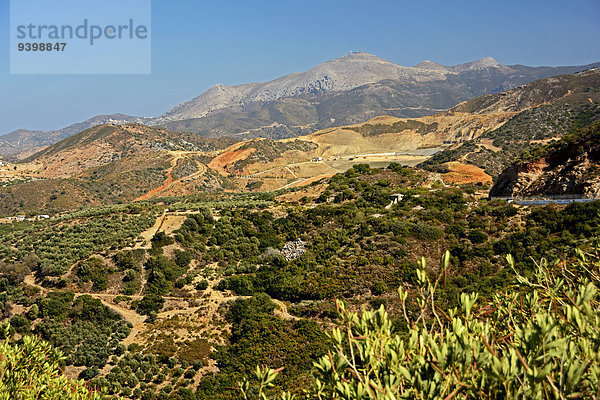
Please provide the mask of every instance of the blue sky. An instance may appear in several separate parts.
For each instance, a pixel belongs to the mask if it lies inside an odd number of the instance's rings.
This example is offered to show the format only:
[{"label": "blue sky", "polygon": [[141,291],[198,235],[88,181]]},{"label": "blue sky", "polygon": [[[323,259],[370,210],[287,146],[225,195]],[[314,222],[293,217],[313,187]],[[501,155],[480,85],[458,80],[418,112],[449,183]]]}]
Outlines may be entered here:
[{"label": "blue sky", "polygon": [[231,84],[270,80],[290,72],[306,70],[324,61],[344,55],[353,50],[363,50],[401,65],[412,66],[426,59],[452,65],[490,56],[504,64],[547,65],[578,65],[600,61],[600,0],[555,1],[551,0],[454,1],[308,0],[249,1],[152,0],[152,73],[148,75],[9,75],[9,0],[0,0],[0,96],[0,135],[18,128],[51,130],[100,114],[120,112],[133,115],[156,116],[178,103],[196,96],[216,83]]}]

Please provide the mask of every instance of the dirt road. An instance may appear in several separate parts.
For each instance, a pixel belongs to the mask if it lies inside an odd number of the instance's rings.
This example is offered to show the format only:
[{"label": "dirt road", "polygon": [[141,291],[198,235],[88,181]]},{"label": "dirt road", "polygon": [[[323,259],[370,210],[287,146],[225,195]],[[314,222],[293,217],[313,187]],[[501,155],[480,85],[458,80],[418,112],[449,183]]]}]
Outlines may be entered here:
[{"label": "dirt road", "polygon": [[204,154],[201,152],[171,151],[170,154],[173,155],[170,166],[166,172],[167,177],[166,178],[162,185],[149,191],[143,195],[135,199],[134,201],[140,201],[147,200],[160,194],[177,184],[182,183],[190,182],[203,175],[207,172],[207,167],[203,164],[196,160],[194,160],[198,168],[198,170],[192,174],[175,180],[172,175],[172,171],[177,165],[178,161],[191,155],[197,155]]}]

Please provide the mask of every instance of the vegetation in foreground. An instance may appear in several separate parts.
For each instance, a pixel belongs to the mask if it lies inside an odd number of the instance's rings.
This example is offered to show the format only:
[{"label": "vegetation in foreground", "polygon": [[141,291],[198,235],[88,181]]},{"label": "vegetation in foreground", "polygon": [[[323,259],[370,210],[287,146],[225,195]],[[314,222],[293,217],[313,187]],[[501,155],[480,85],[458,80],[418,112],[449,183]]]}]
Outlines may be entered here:
[{"label": "vegetation in foreground", "polygon": [[[590,252],[600,231],[600,203],[523,208],[500,201],[489,201],[478,195],[476,187],[447,187],[430,179],[426,172],[393,164],[382,170],[359,165],[322,183],[323,189],[317,198],[299,198],[298,203],[281,203],[271,194],[251,195],[205,194],[82,211],[35,223],[25,221],[4,226],[5,247],[1,264],[0,295],[2,318],[11,322],[13,346],[32,333],[60,349],[66,357],[64,368],[108,395],[134,399],[239,399],[239,384],[253,375],[256,365],[284,368],[272,382],[278,389],[302,396],[304,389],[315,386],[314,363],[336,353],[326,335],[338,322],[336,299],[344,300],[348,313],[357,313],[365,306],[367,313],[385,307],[392,337],[408,340],[412,328],[439,329],[432,306],[418,323],[423,281],[418,260],[425,255],[430,261],[425,272],[435,281],[445,272],[432,295],[444,329],[450,329],[444,317],[462,306],[461,293],[478,292],[478,305],[494,304],[496,293],[526,293],[525,286],[515,286],[519,275],[533,281],[540,257],[569,259],[575,248]],[[147,231],[168,206],[168,216],[180,224],[142,240],[137,236]],[[34,242],[45,234],[58,251],[46,253]],[[298,241],[304,242],[303,252],[289,254],[284,248]],[[60,269],[48,268],[55,265],[45,254],[54,254],[63,263]],[[514,254],[514,270],[505,266],[504,255]],[[404,302],[393,294],[399,286],[408,295]],[[449,248],[448,268],[437,260]],[[389,207],[391,194],[403,195],[399,203]],[[137,336],[132,336],[131,315],[138,327]]]},{"label": "vegetation in foreground", "polygon": [[70,400],[100,400],[105,397],[101,393],[91,390],[85,386],[83,380],[79,381],[68,379],[62,372],[60,366],[64,359],[61,353],[48,343],[33,336],[24,336],[21,344],[12,344],[8,341],[10,325],[2,325],[2,333],[5,338],[0,344],[0,400],[31,400],[36,399],[59,400],[65,399]]},{"label": "vegetation in foreground", "polygon": [[[407,307],[408,293],[400,287],[398,291],[406,324],[403,329],[396,329],[384,307],[360,313],[350,311],[344,302],[337,301],[340,323],[328,334],[329,342],[327,352],[315,364],[313,385],[296,396],[287,392],[277,395],[269,395],[280,390],[274,383],[281,371],[298,367],[290,361],[277,370],[256,366],[256,383],[247,381],[239,384],[239,394],[245,399],[292,398],[323,399],[380,399],[523,398],[540,399],[595,398],[600,394],[600,323],[597,285],[600,281],[598,274],[600,248],[597,244],[591,256],[578,251],[579,264],[568,267],[541,261],[532,280],[517,275],[518,285],[512,293],[501,293],[478,305],[478,293],[462,293],[459,307],[444,311],[436,304],[435,293],[443,281],[450,259],[449,252],[444,255],[441,269],[434,280],[428,275],[424,259],[417,271],[419,294],[416,300],[418,307],[411,312]],[[102,398],[101,394],[85,389],[82,382],[70,381],[57,373],[60,354],[43,342],[26,335],[21,346],[15,346],[3,341],[0,368],[0,391],[13,398],[32,399],[38,397],[72,399]],[[267,299],[258,297],[248,302],[237,304],[230,312],[235,318],[257,309],[253,303],[262,302],[268,308],[273,306]],[[514,259],[508,255],[508,265],[514,269]]]},{"label": "vegetation in foreground", "polygon": [[[443,266],[434,282],[427,274],[424,259],[417,273],[419,284],[418,307],[413,314],[407,310],[408,293],[400,287],[398,293],[402,303],[406,326],[401,332],[396,331],[384,307],[360,313],[351,312],[343,302],[338,302],[341,323],[328,335],[331,343],[327,353],[315,365],[315,384],[299,398],[322,399],[451,399],[516,398],[539,399],[594,398],[600,396],[600,326],[598,288],[598,246],[591,261],[585,253],[578,252],[579,264],[568,269],[557,264],[550,267],[544,259],[539,264],[534,278],[530,280],[517,274],[519,284],[512,293],[500,293],[478,305],[478,293],[462,293],[459,307],[444,311],[436,304],[435,294],[449,265],[449,254],[444,255]],[[247,381],[239,386],[244,398],[267,398],[266,392],[280,371],[257,367],[256,376],[258,383],[253,387]],[[514,259],[508,255],[508,265],[514,269]],[[283,393],[282,399],[294,398],[288,393]]]}]

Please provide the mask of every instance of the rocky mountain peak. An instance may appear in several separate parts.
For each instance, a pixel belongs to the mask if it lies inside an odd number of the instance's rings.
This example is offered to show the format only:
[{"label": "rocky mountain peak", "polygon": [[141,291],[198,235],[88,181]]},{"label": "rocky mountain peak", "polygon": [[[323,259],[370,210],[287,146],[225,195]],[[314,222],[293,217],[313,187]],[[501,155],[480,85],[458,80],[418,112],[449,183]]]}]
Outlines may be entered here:
[{"label": "rocky mountain peak", "polygon": [[197,118],[201,118],[216,110],[231,107],[239,107],[254,102],[263,103],[296,96],[313,96],[331,92],[336,92],[353,89],[362,85],[374,83],[384,80],[392,80],[408,82],[439,80],[445,79],[445,72],[441,71],[403,67],[371,54],[364,52],[353,52],[346,55],[323,63],[305,72],[289,74],[271,81],[232,86],[216,85],[194,99],[180,104],[161,116],[159,122]]},{"label": "rocky mountain peak", "polygon": [[430,70],[441,71],[448,71],[449,67],[443,65],[429,60],[426,60],[422,62],[416,65],[415,64],[415,68]]},{"label": "rocky mountain peak", "polygon": [[504,66],[491,57],[487,57],[471,62],[457,65],[453,68],[457,72],[469,71],[485,69],[490,68],[503,68]]}]

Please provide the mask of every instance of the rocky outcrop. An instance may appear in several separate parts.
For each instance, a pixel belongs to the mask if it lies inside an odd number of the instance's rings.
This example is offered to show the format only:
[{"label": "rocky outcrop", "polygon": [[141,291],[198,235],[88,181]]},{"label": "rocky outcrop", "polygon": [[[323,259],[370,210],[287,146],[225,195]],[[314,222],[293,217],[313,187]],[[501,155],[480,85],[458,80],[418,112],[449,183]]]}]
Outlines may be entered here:
[{"label": "rocky outcrop", "polygon": [[566,196],[595,198],[600,196],[600,123],[596,123],[575,136],[566,138],[545,148],[539,148],[524,155],[525,160],[513,164],[500,175],[490,192],[490,197],[523,197]]},{"label": "rocky outcrop", "polygon": [[290,241],[286,243],[280,253],[288,260],[296,259],[303,255],[306,251],[305,247],[306,243],[300,239],[294,241]]}]

